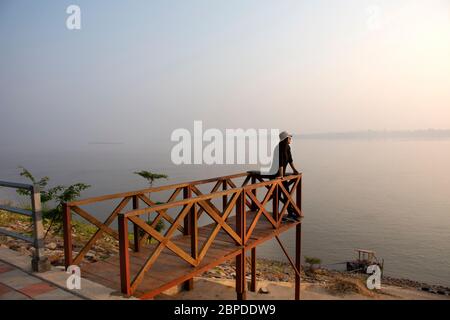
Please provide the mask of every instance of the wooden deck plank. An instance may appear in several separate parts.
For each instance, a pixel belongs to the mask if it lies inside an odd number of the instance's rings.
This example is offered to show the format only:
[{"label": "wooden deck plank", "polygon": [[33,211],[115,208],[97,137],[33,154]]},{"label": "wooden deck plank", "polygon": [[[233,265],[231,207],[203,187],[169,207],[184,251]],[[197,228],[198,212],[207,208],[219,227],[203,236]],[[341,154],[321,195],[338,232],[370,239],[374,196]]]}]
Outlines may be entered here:
[{"label": "wooden deck plank", "polygon": [[[232,238],[222,229],[217,235],[200,264],[195,268],[165,247],[154,264],[145,275],[144,279],[135,292],[134,296],[148,298],[181,283],[197,274],[202,272],[221,263],[226,259],[231,259],[241,251]],[[120,277],[119,256],[112,256],[106,260],[93,263],[81,263],[82,275],[91,280],[102,284],[120,292]],[[278,230],[274,229],[270,222],[263,216],[261,216],[246,246],[250,247],[255,246],[272,238],[277,234],[293,227],[298,223],[283,223]],[[143,245],[139,253],[130,251],[130,273],[133,278],[159,243]],[[199,250],[201,250],[203,244],[208,238],[217,223],[213,223],[200,227],[198,232]],[[172,238],[172,242],[190,255],[191,246],[190,236],[178,235]],[[256,212],[247,212],[247,227],[251,224]],[[235,230],[235,217],[230,217],[226,222]]]}]

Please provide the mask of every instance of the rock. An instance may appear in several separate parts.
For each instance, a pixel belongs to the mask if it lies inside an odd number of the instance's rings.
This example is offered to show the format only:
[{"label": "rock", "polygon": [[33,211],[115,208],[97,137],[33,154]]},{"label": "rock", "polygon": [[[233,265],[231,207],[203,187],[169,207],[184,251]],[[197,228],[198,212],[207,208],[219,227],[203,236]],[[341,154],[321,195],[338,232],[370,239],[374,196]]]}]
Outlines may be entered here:
[{"label": "rock", "polygon": [[60,257],[56,255],[49,255],[48,258],[51,264],[52,264],[58,261]]},{"label": "rock", "polygon": [[51,250],[55,250],[57,248],[57,244],[53,242],[52,242],[48,244],[47,243],[46,247]]},{"label": "rock", "polygon": [[21,253],[22,254],[27,255],[31,255],[31,253],[26,247],[22,246],[17,250],[17,251]]},{"label": "rock", "polygon": [[263,294],[268,294],[269,292],[269,290],[265,287],[261,287],[258,292],[258,293]]},{"label": "rock", "polygon": [[20,247],[20,246],[15,243],[13,243],[9,245],[9,247],[10,249],[15,251],[19,251]]}]

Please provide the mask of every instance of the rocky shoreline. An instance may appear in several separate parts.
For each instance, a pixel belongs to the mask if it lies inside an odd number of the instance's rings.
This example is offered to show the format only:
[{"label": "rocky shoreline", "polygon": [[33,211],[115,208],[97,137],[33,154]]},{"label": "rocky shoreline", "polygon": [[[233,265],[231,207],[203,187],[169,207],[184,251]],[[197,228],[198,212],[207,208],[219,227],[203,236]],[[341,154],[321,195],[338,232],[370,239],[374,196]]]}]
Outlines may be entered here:
[{"label": "rocky shoreline", "polygon": [[[327,287],[334,285],[337,280],[354,280],[362,283],[366,283],[367,275],[333,270],[322,268],[312,271],[303,266],[301,272],[303,282],[318,284]],[[281,262],[268,259],[259,258],[257,261],[256,275],[258,281],[265,280],[279,282],[295,282],[295,273],[289,263]],[[450,288],[443,286],[429,284],[408,279],[402,279],[385,276],[381,279],[384,285],[389,285],[404,288],[420,290],[436,294],[450,296]],[[220,279],[235,279],[235,271],[233,261],[228,261],[204,273],[201,277]],[[247,268],[247,278],[250,279],[250,274]]]},{"label": "rocky shoreline", "polygon": [[[303,282],[319,284],[325,287],[334,287],[339,286],[339,290],[357,290],[357,287],[363,287],[368,275],[344,272],[320,268],[313,271],[303,266],[301,273]],[[257,261],[256,276],[258,281],[263,280],[278,282],[294,282],[295,274],[289,263],[260,258]],[[64,266],[64,249],[60,226],[56,225],[50,229],[45,240],[45,253],[53,266]],[[428,284],[408,279],[401,279],[383,276],[382,284],[406,288],[420,290],[436,294],[450,296],[450,288],[442,286]],[[108,236],[103,236],[85,256],[85,261],[92,263],[118,254],[118,248],[116,240]],[[31,227],[29,221],[22,217],[4,213],[0,210],[0,227],[27,234],[31,234]],[[83,247],[83,245],[97,229],[84,223],[75,222],[73,235],[74,249],[74,254]],[[203,278],[226,279],[235,279],[234,261],[228,261],[202,274]],[[31,244],[5,236],[0,235],[0,247],[7,248],[31,256],[34,250]],[[44,225],[46,230],[50,227],[50,223],[45,220]],[[247,271],[247,278],[250,279],[250,275]],[[359,286],[353,286],[356,282]]]}]

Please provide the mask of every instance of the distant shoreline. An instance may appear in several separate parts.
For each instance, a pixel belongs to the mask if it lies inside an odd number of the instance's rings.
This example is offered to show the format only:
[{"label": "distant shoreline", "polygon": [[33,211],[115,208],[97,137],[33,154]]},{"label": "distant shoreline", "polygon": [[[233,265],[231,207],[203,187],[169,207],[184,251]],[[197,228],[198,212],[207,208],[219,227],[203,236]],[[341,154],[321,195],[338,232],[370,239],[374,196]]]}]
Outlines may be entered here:
[{"label": "distant shoreline", "polygon": [[122,142],[88,142],[88,145],[121,145],[125,143]]},{"label": "distant shoreline", "polygon": [[439,140],[450,139],[450,130],[426,129],[428,130],[396,131],[376,131],[372,130],[362,131],[336,132],[317,133],[307,134],[294,134],[294,136],[303,139],[363,139],[367,140],[376,139],[428,139]]}]

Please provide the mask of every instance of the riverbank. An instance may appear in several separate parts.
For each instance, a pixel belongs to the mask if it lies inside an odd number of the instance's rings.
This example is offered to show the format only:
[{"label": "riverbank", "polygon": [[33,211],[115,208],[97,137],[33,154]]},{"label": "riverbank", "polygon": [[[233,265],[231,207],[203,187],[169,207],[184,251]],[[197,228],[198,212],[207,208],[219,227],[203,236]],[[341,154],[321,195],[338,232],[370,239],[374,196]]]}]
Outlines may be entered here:
[{"label": "riverbank", "polygon": [[[354,294],[368,298],[378,298],[387,293],[382,290],[370,291],[365,284],[368,275],[336,271],[323,268],[312,271],[303,266],[302,271],[302,282],[315,288],[319,288],[336,297]],[[258,282],[282,287],[293,283],[295,275],[291,266],[287,263],[266,259],[257,259],[257,278]],[[64,266],[63,242],[60,224],[44,220],[44,230],[48,230],[45,241],[45,253],[53,266]],[[390,286],[414,291],[434,294],[436,298],[445,297],[450,297],[450,288],[442,286],[428,284],[408,279],[393,278],[384,276],[382,280],[383,289]],[[86,255],[85,260],[92,263],[118,254],[117,242],[109,236],[103,236]],[[234,261],[228,261],[202,274],[201,279],[223,283],[233,282],[235,276]],[[26,217],[0,211],[0,227],[26,234],[31,234],[31,225]],[[75,221],[73,231],[74,251],[81,249],[91,236],[96,232],[97,228],[85,223]],[[31,244],[5,236],[0,236],[0,247],[7,248],[19,252],[24,255],[31,256],[34,250]],[[262,288],[263,292],[268,288]],[[248,279],[251,274],[247,274]]]},{"label": "riverbank", "polygon": [[[374,292],[370,295],[357,292],[336,293],[331,291],[319,284],[313,283],[302,282],[300,300],[449,300],[450,297],[437,295],[412,289],[383,285],[380,292]],[[190,291],[183,291],[179,293],[170,295],[160,295],[154,299],[197,300],[234,300],[236,296],[234,280],[202,278],[194,278],[194,290]],[[291,282],[278,282],[262,280],[257,283],[257,288],[256,292],[247,291],[247,299],[252,300],[292,300],[294,297],[294,284]],[[264,292],[260,289],[263,288]]]},{"label": "riverbank", "polygon": [[[338,271],[322,268],[312,271],[307,267],[303,266],[301,272],[302,277],[302,282],[323,289],[331,295],[340,296],[351,294],[358,294],[367,297],[376,297],[384,294],[383,288],[388,287],[394,287],[434,294],[437,297],[450,297],[450,288],[442,286],[429,284],[408,279],[402,279],[382,276],[382,290],[372,290],[367,289],[366,282],[368,275],[362,274]],[[257,259],[257,264],[256,273],[258,282],[267,282],[273,284],[277,284],[294,283],[295,273],[290,264],[278,261],[267,259]],[[231,260],[204,273],[202,277],[206,279],[225,280],[231,280],[235,278],[234,264]],[[247,272],[247,279],[251,275]]]},{"label": "riverbank", "polygon": [[[61,223],[57,222],[52,223],[51,220],[44,219],[43,224],[45,232],[45,254],[53,266],[64,266],[64,243],[62,233],[62,227]],[[101,260],[106,259],[113,255],[117,255],[119,251],[115,239],[107,235],[100,238],[92,248],[85,256],[85,260],[92,263]],[[20,215],[8,213],[0,210],[0,227],[26,235],[31,236],[32,230],[32,226],[29,218]],[[78,252],[98,229],[93,225],[74,220],[72,223],[72,234],[74,255]],[[34,251],[34,247],[29,243],[9,237],[0,235],[0,247],[8,248],[26,255],[31,256]]]}]

